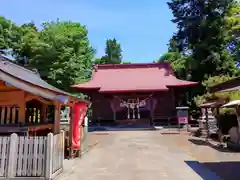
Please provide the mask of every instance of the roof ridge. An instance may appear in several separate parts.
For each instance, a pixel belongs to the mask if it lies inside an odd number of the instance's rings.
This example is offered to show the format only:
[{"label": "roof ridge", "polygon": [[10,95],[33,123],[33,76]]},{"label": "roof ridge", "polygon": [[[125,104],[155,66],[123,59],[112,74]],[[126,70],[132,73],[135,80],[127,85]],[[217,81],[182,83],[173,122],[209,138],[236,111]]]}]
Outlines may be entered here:
[{"label": "roof ridge", "polygon": [[36,75],[38,75],[35,71],[28,69],[28,68],[18,64],[12,60],[11,60],[8,58],[4,56],[0,55],[1,59],[0,57],[0,60],[7,62],[7,63],[19,68],[25,71],[28,71]]},{"label": "roof ridge", "polygon": [[157,67],[161,68],[159,67],[170,69],[172,70],[172,68],[170,64],[166,62],[162,62],[158,63],[141,63],[125,64],[99,64],[95,65],[96,70],[101,69],[107,69],[124,68],[150,68]]}]

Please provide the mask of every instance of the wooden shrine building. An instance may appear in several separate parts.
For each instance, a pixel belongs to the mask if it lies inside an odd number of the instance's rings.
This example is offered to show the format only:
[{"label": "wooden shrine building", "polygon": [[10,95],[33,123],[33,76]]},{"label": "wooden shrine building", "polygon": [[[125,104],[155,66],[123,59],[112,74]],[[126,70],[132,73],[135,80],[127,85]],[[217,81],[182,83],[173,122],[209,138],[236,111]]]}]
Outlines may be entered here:
[{"label": "wooden shrine building", "polygon": [[26,133],[29,135],[45,135],[50,132],[58,133],[60,129],[60,111],[62,106],[71,106],[75,103],[80,101],[86,103],[86,101],[79,99],[74,98],[69,94],[61,90],[54,87],[42,80],[37,72],[30,70],[16,64],[12,61],[0,55],[0,134],[17,133],[22,134]]},{"label": "wooden shrine building", "polygon": [[167,63],[154,63],[150,64],[131,64],[97,65],[92,75],[92,78],[89,82],[72,86],[77,91],[87,94],[91,98],[92,106],[92,120],[99,121],[104,125],[104,122],[129,123],[151,124],[155,121],[176,118],[176,108],[178,96],[181,95],[179,90],[185,87],[197,85],[199,83],[177,79],[174,75],[171,66]]}]

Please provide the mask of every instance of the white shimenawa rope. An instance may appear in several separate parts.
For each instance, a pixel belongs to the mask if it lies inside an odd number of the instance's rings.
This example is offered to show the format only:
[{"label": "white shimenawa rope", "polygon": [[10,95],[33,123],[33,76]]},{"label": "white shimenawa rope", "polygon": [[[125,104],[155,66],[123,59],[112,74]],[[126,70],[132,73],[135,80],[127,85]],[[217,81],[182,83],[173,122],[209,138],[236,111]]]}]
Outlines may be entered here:
[{"label": "white shimenawa rope", "polygon": [[140,101],[139,98],[133,99],[129,99],[126,101],[123,100],[116,96],[114,97],[120,100],[120,104],[122,103],[126,108],[127,106],[128,112],[127,118],[130,119],[130,112],[132,109],[132,114],[133,114],[132,118],[135,119],[135,110],[137,107],[137,118],[140,119],[140,105],[144,102],[145,102],[152,97],[152,93],[151,95],[143,100]]}]

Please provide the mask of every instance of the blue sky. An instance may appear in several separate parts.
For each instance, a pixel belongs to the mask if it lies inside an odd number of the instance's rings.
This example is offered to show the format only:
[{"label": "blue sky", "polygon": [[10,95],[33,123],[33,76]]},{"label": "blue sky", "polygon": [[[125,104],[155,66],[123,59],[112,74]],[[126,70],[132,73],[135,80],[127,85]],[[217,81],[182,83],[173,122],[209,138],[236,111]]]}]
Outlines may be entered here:
[{"label": "blue sky", "polygon": [[97,51],[96,57],[101,57],[104,53],[105,43],[106,39],[115,37],[118,40],[122,47],[124,61],[139,62],[151,62],[155,60],[167,51],[167,44],[173,33],[176,29],[176,26],[171,22],[172,16],[171,12],[166,4],[167,0],[10,0],[6,1],[2,1],[1,6],[0,15],[4,16],[18,24],[34,21],[38,25],[46,21],[56,20],[58,18],[61,20],[71,20],[86,25],[89,32],[89,38],[93,46]]}]

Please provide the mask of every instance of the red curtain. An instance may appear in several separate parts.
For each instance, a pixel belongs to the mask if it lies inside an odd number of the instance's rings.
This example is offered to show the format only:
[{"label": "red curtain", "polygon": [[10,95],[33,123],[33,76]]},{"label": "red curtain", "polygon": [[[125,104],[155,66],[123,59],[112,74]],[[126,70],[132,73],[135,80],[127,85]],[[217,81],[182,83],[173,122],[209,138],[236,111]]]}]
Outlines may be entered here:
[{"label": "red curtain", "polygon": [[72,126],[73,124],[72,131],[73,129],[72,134],[72,148],[75,149],[79,149],[80,147],[81,132],[80,131],[81,128],[80,127],[84,120],[85,115],[87,107],[87,104],[81,103],[77,103],[79,104],[75,104],[73,108],[73,122]]}]

